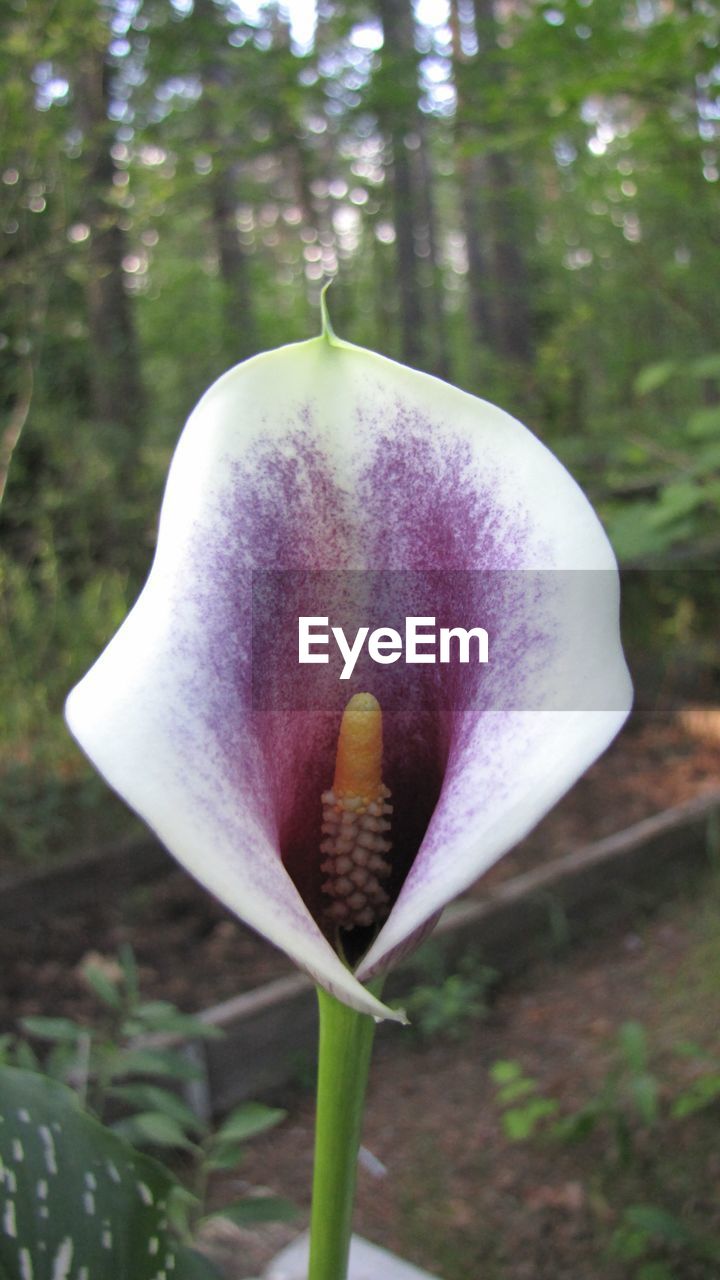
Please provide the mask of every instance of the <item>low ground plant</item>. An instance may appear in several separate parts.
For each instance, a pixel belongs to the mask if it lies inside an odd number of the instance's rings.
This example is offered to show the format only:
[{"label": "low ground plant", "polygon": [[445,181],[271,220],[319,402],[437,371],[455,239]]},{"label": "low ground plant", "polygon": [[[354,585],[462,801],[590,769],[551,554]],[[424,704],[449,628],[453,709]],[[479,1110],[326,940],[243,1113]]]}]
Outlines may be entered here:
[{"label": "low ground plant", "polygon": [[437,1035],[452,1039],[462,1039],[474,1021],[488,1014],[490,993],[498,979],[497,971],[484,964],[478,952],[468,951],[455,966],[451,966],[441,942],[434,940],[425,945],[414,959],[413,966],[418,979],[404,1002],[407,1014],[416,1037],[421,1040],[427,1040]]},{"label": "low ground plant", "polygon": [[[147,1210],[164,1205],[155,1236],[176,1259],[181,1275],[193,1280],[216,1275],[188,1246],[209,1220],[222,1217],[242,1226],[294,1216],[294,1205],[271,1195],[250,1195],[210,1211],[209,1185],[213,1174],[237,1170],[246,1156],[246,1142],[282,1122],[285,1111],[250,1101],[238,1106],[217,1125],[188,1102],[188,1086],[203,1084],[203,1070],[189,1045],[223,1034],[196,1016],[185,1014],[168,1001],[143,1000],[133,953],[126,947],[115,961],[97,957],[84,964],[84,977],[98,1001],[98,1016],[88,1025],[63,1017],[26,1017],[17,1032],[0,1037],[0,1095],[6,1120],[0,1135],[0,1150],[13,1194],[13,1214],[28,1211],[22,1187],[32,1199],[39,1185],[47,1199],[48,1215],[57,1214],[57,1225],[48,1219],[46,1244],[61,1248],[76,1211],[88,1214],[103,1202],[106,1238],[111,1240],[116,1213],[118,1231],[127,1233],[129,1221],[123,1199],[126,1181],[139,1188]],[[63,1179],[48,1179],[44,1174],[60,1171]],[[169,1160],[171,1169],[157,1162],[160,1155]],[[33,1227],[36,1245],[43,1238]],[[62,1195],[52,1196],[61,1181]],[[87,1242],[80,1227],[77,1238]]]},{"label": "low ground plant", "polygon": [[[570,1146],[594,1139],[602,1156],[596,1167],[594,1197],[615,1222],[609,1241],[610,1256],[627,1264],[633,1280],[680,1280],[689,1275],[700,1280],[715,1280],[720,1264],[720,1238],[682,1208],[676,1211],[668,1184],[668,1144],[672,1149],[675,1127],[706,1111],[710,1119],[720,1100],[720,1059],[695,1042],[679,1041],[673,1047],[673,1058],[684,1067],[682,1082],[678,1084],[677,1073],[658,1070],[645,1028],[634,1020],[621,1025],[613,1046],[611,1064],[600,1086],[573,1110],[563,1110],[559,1098],[544,1095],[538,1082],[515,1060],[497,1060],[489,1070],[504,1133],[511,1142],[536,1140]],[[633,1203],[622,1199],[623,1187],[645,1185],[657,1200]]]}]

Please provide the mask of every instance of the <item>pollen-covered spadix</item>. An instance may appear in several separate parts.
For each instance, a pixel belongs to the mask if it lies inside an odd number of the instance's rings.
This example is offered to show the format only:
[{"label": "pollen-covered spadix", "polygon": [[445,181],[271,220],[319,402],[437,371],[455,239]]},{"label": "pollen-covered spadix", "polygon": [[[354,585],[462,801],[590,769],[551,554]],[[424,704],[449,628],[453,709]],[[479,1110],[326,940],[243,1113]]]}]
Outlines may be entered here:
[{"label": "pollen-covered spadix", "polygon": [[[199,881],[339,998],[374,1016],[394,1016],[359,981],[381,971],[443,907],[521,838],[605,748],[626,717],[632,695],[618,635],[615,558],[593,510],[568,473],[533,435],[504,412],[439,381],[327,336],[254,358],[228,372],[203,396],[181,436],[168,479],[154,564],[145,588],[123,626],[67,701],[70,729],[104,776]],[[504,662],[504,674],[487,703],[452,692],[462,685],[432,683],[413,696],[417,668],[398,660],[383,676],[400,695],[385,722],[385,780],[393,794],[393,852],[406,859],[405,878],[385,922],[353,975],[333,949],[322,917],[322,795],[330,785],[340,719],[333,710],[259,700],[254,679],[253,581],[277,569],[304,576],[320,571],[435,574],[446,606],[462,615],[469,573],[494,584],[487,597],[489,664]],[[581,590],[578,605],[553,623],[551,586],[564,574],[603,579],[603,591]],[[568,646],[582,655],[582,695],[556,693]],[[525,619],[531,601],[533,617],[543,616],[541,649]],[[523,588],[497,590],[497,575],[508,575]]]}]

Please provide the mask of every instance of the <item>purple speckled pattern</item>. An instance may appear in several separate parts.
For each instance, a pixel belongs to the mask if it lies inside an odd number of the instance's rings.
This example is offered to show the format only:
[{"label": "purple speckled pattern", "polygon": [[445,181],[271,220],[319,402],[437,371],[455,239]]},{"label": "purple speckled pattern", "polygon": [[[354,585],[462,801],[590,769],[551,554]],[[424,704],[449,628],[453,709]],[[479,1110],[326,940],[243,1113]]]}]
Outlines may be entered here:
[{"label": "purple speckled pattern", "polygon": [[484,473],[482,489],[477,486],[477,464],[467,440],[454,438],[439,424],[398,402],[388,420],[367,422],[361,411],[358,425],[373,441],[373,452],[359,487],[359,507],[364,510],[363,539],[368,565],[387,569],[451,570],[514,569],[523,567],[528,538],[534,534],[529,513],[518,500],[513,506],[501,506],[496,499],[498,472],[490,465]]}]

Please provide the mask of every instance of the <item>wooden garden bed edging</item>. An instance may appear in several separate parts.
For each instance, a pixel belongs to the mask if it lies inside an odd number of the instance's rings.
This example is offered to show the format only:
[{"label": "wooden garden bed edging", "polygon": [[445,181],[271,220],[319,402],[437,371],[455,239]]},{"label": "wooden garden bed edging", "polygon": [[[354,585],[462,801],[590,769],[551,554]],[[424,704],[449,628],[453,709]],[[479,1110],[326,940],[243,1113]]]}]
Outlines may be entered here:
[{"label": "wooden garden bed edging", "polygon": [[[452,962],[470,948],[503,978],[589,932],[629,925],[641,909],[652,907],[714,859],[720,865],[720,790],[644,820],[620,832],[497,885],[482,899],[461,899],[446,909],[434,932]],[[187,1045],[187,1052],[205,1067],[205,1082],[193,1089],[193,1102],[200,1112],[222,1111],[242,1100],[276,1091],[308,1069],[314,1053],[316,1032],[315,992],[309,978],[293,973],[204,1010],[199,1016],[227,1032],[222,1040]],[[61,911],[86,901],[96,893],[118,892],[159,878],[176,865],[161,845],[150,836],[130,839],[100,853],[83,855],[57,868],[0,880],[0,922],[50,908]],[[386,989],[387,998],[399,1000],[413,984],[413,957],[392,973]]]},{"label": "wooden garden bed edging", "polygon": [[141,836],[132,836],[98,852],[84,853],[57,866],[0,878],[0,923],[33,916],[40,910],[65,911],[86,903],[96,894],[105,897],[160,878],[176,865],[162,845],[149,834]]},{"label": "wooden garden bed edging", "polygon": [[[591,932],[629,924],[641,910],[657,905],[671,891],[682,887],[707,864],[720,860],[720,792],[714,792],[640,822],[620,832],[498,885],[482,900],[462,899],[446,909],[435,931],[452,960],[470,948],[503,977]],[[192,1099],[204,1111],[221,1112],[243,1100],[269,1094],[296,1078],[312,1061],[316,1035],[315,993],[310,979],[295,973],[202,1011],[202,1019],[225,1030],[224,1039],[191,1045],[189,1051],[206,1065],[206,1087]],[[411,987],[412,957],[391,976],[385,993],[392,1000]]]}]

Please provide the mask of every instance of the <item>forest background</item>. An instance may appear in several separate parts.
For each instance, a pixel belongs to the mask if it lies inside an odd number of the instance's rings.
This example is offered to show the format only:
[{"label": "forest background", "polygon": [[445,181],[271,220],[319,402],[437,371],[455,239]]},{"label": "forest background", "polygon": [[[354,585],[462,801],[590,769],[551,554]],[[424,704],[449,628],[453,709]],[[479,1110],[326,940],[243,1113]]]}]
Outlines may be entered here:
[{"label": "forest background", "polygon": [[289,6],[236,0],[5,0],[0,17],[0,256],[3,286],[0,301],[0,610],[2,615],[0,793],[2,868],[99,842],[129,822],[72,745],[62,723],[62,699],[122,619],[148,571],[165,471],[181,425],[202,390],[228,366],[254,353],[319,332],[319,288],[333,275],[332,314],[337,333],[501,403],[531,426],[569,466],[599,509],[622,563],[644,583],[641,603],[625,607],[628,642],[648,669],[648,702],[669,685],[717,697],[720,462],[720,315],[717,304],[720,233],[720,12],[711,0],[294,0]]}]

